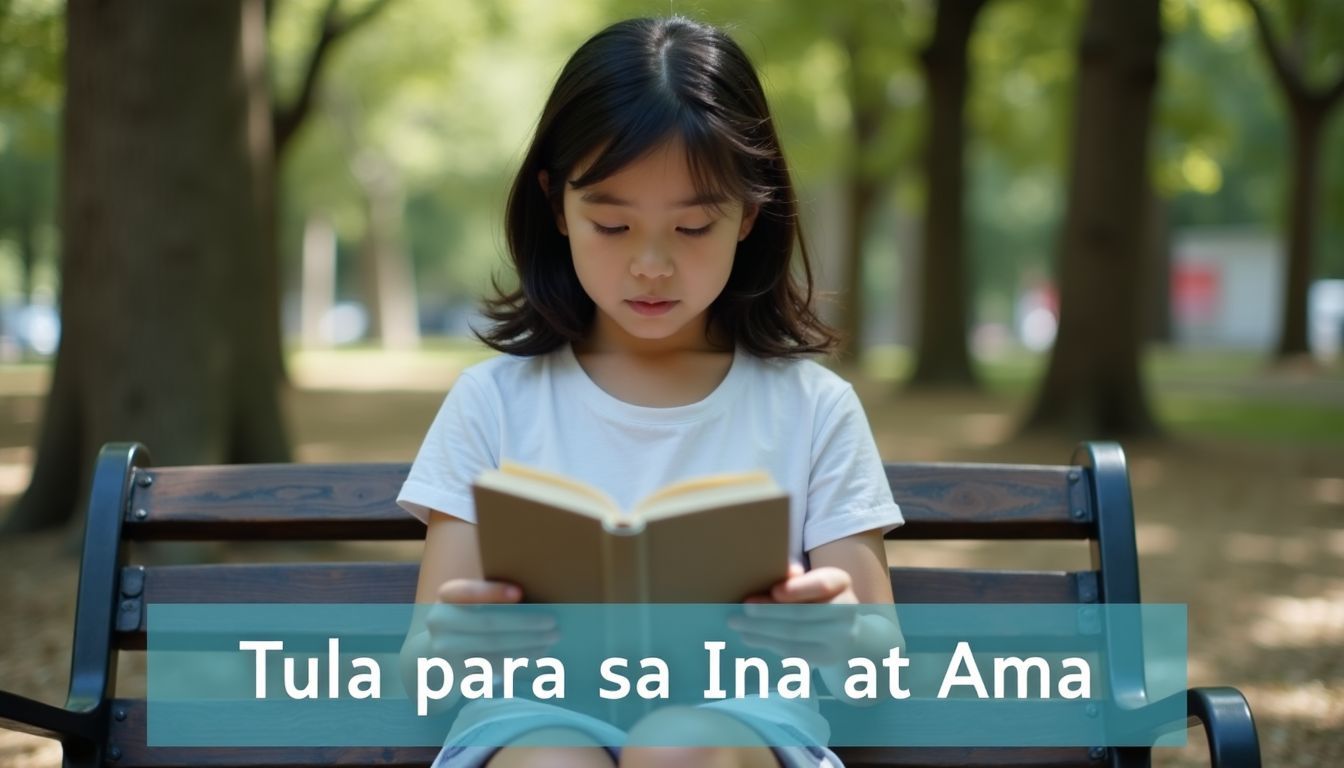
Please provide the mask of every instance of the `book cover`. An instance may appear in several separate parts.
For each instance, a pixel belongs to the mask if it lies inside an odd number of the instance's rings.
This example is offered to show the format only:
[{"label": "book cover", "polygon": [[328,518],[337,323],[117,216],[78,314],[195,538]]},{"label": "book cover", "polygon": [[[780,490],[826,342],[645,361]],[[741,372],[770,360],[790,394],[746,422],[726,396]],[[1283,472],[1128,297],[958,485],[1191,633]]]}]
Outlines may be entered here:
[{"label": "book cover", "polygon": [[789,498],[765,471],[708,476],[675,483],[651,494],[630,510],[622,510],[601,490],[558,474],[509,463],[481,474],[473,486],[481,560],[485,579],[518,583],[528,602],[567,603],[640,603],[644,602],[735,603],[750,595],[765,592],[788,574]]}]

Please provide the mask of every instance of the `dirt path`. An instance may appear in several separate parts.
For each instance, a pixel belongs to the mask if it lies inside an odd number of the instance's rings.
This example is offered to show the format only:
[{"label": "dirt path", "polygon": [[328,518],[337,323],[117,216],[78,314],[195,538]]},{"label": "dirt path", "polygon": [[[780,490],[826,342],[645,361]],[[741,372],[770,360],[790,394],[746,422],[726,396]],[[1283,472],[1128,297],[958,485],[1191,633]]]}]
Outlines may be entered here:
[{"label": "dirt path", "polygon": [[[1344,444],[1254,443],[1184,436],[1162,444],[1127,444],[1136,507],[1144,600],[1188,604],[1191,685],[1232,684],[1246,692],[1258,720],[1266,766],[1344,766]],[[0,687],[54,703],[62,702],[68,675],[70,631],[77,563],[59,534],[0,542],[0,561],[8,566],[0,597]],[[1004,442],[1014,423],[1016,403],[987,397],[889,396],[886,383],[858,382],[884,457],[890,460],[957,460],[1064,463],[1073,447],[1065,441]],[[432,385],[421,391],[371,393],[305,390],[293,399],[299,460],[409,460],[441,397]],[[1058,543],[995,545],[953,542],[891,546],[893,564],[1081,569],[1089,562],[1083,547]],[[40,402],[35,389],[0,385],[0,503],[21,487]],[[60,750],[44,741],[0,731],[0,766],[58,766]],[[1202,738],[1192,732],[1195,742],[1183,749],[1158,751],[1157,766],[1207,765]],[[128,669],[122,683],[133,689],[141,684]],[[333,556],[369,556],[368,550],[332,552]],[[416,551],[402,547],[395,554],[414,559]]]}]

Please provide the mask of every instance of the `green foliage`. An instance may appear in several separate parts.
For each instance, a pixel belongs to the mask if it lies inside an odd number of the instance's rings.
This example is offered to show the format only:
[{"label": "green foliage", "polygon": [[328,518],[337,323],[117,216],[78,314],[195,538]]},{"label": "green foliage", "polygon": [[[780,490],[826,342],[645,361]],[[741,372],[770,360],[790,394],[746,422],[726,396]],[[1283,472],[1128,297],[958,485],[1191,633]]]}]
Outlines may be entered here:
[{"label": "green foliage", "polygon": [[33,250],[29,257],[37,260],[35,286],[52,296],[57,291],[52,269],[57,241],[54,228],[57,127],[61,95],[64,36],[60,4],[52,0],[0,0],[0,303],[19,299],[22,250],[27,247]]},{"label": "green foliage", "polygon": [[[855,0],[835,4],[795,0],[597,0],[556,3],[545,0],[392,0],[386,9],[340,44],[326,63],[312,115],[289,149],[282,172],[282,254],[294,276],[303,220],[318,215],[335,222],[344,256],[359,242],[367,222],[359,169],[390,168],[406,207],[404,242],[413,255],[422,301],[442,304],[470,301],[485,289],[503,254],[502,217],[508,187],[554,77],[572,50],[593,32],[621,17],[679,13],[727,27],[760,67],[803,198],[821,215],[831,209],[817,202],[856,171],[885,182],[884,200],[869,237],[871,273],[894,280],[893,255],[922,206],[922,152],[926,102],[918,56],[931,35],[935,0]],[[1087,0],[987,0],[971,41],[971,84],[967,106],[967,238],[981,318],[1003,320],[1022,275],[1050,273],[1066,182],[1078,29]],[[1153,175],[1160,193],[1169,200],[1172,226],[1250,226],[1275,231],[1283,222],[1287,156],[1286,118],[1243,0],[1163,0],[1164,43],[1152,146]],[[64,29],[58,0],[0,0],[0,295],[13,295],[19,222],[36,219],[41,258],[51,264],[56,253],[55,206]],[[274,97],[284,104],[296,95],[327,0],[271,2],[270,59]],[[1325,0],[1266,2],[1282,35],[1298,12],[1310,19],[1303,48],[1308,76],[1317,86],[1344,69],[1344,4]],[[1318,275],[1344,276],[1344,218],[1329,213],[1344,209],[1344,119],[1335,118],[1324,137]],[[876,115],[876,128],[862,153],[853,146],[856,115]],[[341,16],[357,14],[375,0],[339,0]],[[837,220],[808,220],[812,235],[840,227]]]}]

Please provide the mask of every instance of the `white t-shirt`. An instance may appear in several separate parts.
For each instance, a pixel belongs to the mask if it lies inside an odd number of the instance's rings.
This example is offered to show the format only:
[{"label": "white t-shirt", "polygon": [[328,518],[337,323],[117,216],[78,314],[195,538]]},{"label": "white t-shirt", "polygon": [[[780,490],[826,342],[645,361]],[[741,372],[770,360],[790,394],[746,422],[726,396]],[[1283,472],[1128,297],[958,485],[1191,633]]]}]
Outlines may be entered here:
[{"label": "white t-shirt", "polygon": [[470,483],[483,470],[506,460],[569,475],[602,489],[623,508],[629,508],[645,496],[674,481],[723,472],[766,469],[791,498],[791,555],[807,566],[805,553],[823,544],[870,529],[891,530],[904,522],[893,498],[863,409],[850,384],[812,360],[761,359],[739,348],[725,379],[706,398],[688,405],[664,408],[638,406],[619,400],[598,387],[581,368],[569,344],[551,353],[531,358],[502,355],[466,369],[446,397],[425,438],[397,500],[398,504],[424,522],[432,509],[475,522]]}]

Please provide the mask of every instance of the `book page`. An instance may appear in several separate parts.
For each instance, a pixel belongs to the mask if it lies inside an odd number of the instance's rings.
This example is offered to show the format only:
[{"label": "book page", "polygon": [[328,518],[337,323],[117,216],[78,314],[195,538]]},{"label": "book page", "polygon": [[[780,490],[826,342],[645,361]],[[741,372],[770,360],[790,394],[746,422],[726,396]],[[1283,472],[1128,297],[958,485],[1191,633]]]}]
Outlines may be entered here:
[{"label": "book page", "polygon": [[686,480],[664,487],[642,500],[631,512],[647,519],[654,519],[700,509],[732,505],[758,499],[785,495],[766,471],[755,471],[717,475]]},{"label": "book page", "polygon": [[618,506],[607,495],[588,485],[559,475],[506,462],[497,470],[486,470],[476,480],[474,485],[517,497],[571,511],[597,519],[607,519],[619,513]]},{"label": "book page", "polygon": [[511,477],[515,477],[537,483],[541,483],[584,496],[602,506],[610,514],[619,513],[619,505],[607,494],[600,489],[571,477],[509,461],[503,461],[498,471]]}]

